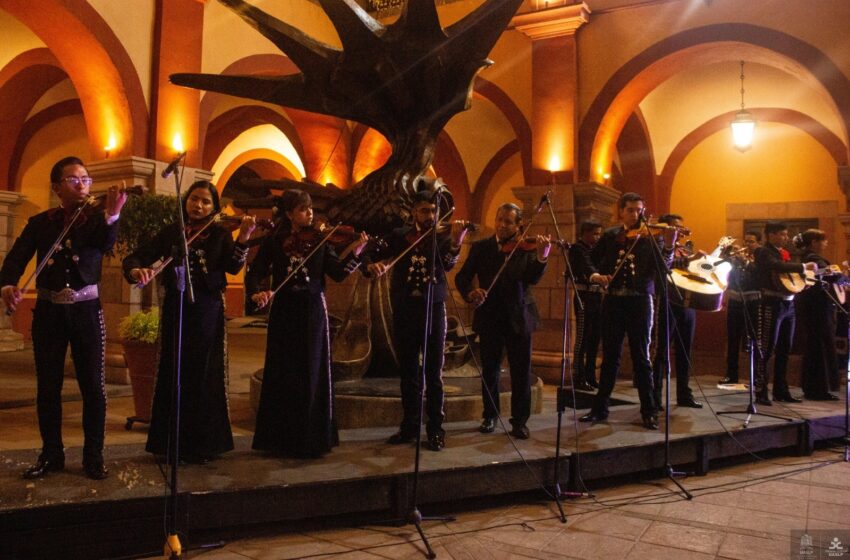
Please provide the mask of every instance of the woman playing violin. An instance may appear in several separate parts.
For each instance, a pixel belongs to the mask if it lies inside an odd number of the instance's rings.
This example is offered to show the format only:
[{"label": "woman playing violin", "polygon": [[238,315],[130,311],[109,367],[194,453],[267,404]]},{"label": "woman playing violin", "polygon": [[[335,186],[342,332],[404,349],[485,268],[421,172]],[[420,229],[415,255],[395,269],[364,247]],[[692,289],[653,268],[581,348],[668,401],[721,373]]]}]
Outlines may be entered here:
[{"label": "woman playing violin", "polygon": [[[182,335],[180,435],[179,446],[181,458],[190,463],[204,463],[233,448],[227,397],[227,364],[224,317],[224,292],[227,286],[226,273],[235,274],[244,266],[248,251],[245,245],[255,228],[255,218],[246,215],[242,220],[235,244],[229,229],[217,223],[208,227],[189,247],[190,273],[195,300],[192,304],[188,298],[188,290],[184,293]],[[170,417],[173,412],[171,397],[173,384],[175,312],[181,293],[178,289],[174,266],[182,264],[182,260],[176,259],[165,268],[161,278],[166,290],[161,310],[160,359],[146,450],[157,455],[165,455],[168,449]],[[166,226],[149,242],[124,259],[123,268],[129,283],[148,282],[154,274],[154,263],[171,256],[174,246],[180,244],[179,225],[175,223]],[[205,225],[221,208],[216,187],[208,181],[196,181],[186,192],[182,204],[188,236]]]},{"label": "woman playing violin", "polygon": [[[276,234],[264,240],[246,275],[246,290],[260,307],[269,306],[269,323],[263,380],[252,448],[284,456],[311,458],[323,455],[339,442],[332,411],[333,395],[327,307],[324,293],[325,275],[340,282],[360,265],[358,256],[369,238],[364,234],[357,235],[343,252],[349,255],[340,259],[334,246],[324,241],[327,234],[312,227],[313,217],[312,201],[308,193],[293,188],[284,192],[276,207],[282,222]],[[272,278],[272,290],[259,290],[260,281],[268,276]],[[287,277],[287,283],[275,291]]]},{"label": "woman playing violin", "polygon": [[[796,297],[798,317],[801,321],[805,338],[802,365],[802,385],[805,398],[812,400],[839,400],[829,389],[839,389],[839,374],[837,354],[835,346],[836,318],[836,307],[831,285],[819,282],[810,288],[803,291]],[[819,269],[829,269],[830,263],[823,255],[828,245],[827,233],[818,229],[809,229],[794,237],[793,241],[796,247],[802,250],[801,263],[815,262]],[[834,280],[841,274],[832,274]]]}]

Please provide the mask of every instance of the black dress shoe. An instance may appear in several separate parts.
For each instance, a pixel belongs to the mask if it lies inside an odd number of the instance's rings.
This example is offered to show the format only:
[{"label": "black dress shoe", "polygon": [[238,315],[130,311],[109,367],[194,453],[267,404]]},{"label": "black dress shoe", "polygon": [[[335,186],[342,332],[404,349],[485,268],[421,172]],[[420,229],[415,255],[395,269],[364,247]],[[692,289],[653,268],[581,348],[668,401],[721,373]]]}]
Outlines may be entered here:
[{"label": "black dress shoe", "polygon": [[441,431],[428,434],[428,448],[432,451],[439,451],[445,447],[445,433]]},{"label": "black dress shoe", "polygon": [[764,396],[757,396],[755,400],[756,403],[760,405],[767,406],[772,406],[772,402],[768,397]]},{"label": "black dress shoe", "polygon": [[802,399],[795,398],[789,393],[785,393],[787,394],[782,394],[778,396],[774,394],[774,401],[777,401],[787,403],[803,403]]},{"label": "black dress shoe", "polygon": [[484,418],[481,424],[478,429],[479,432],[484,434],[491,433],[495,430],[496,424],[496,418]]},{"label": "black dress shoe", "polygon": [[390,436],[386,441],[386,443],[392,445],[396,445],[408,443],[413,442],[416,438],[416,436],[411,434],[406,434],[400,431]]},{"label": "black dress shoe", "polygon": [[682,407],[686,407],[699,409],[703,408],[703,404],[694,400],[693,398],[688,398],[677,401],[677,406]]},{"label": "black dress shoe", "polygon": [[60,471],[64,469],[64,457],[48,458],[49,457],[40,456],[35,464],[25,470],[22,475],[24,479],[37,479],[43,477],[49,472]]},{"label": "black dress shoe", "polygon": [[101,480],[107,478],[109,473],[102,460],[92,460],[84,463],[83,468],[87,477],[94,480]]},{"label": "black dress shoe", "polygon": [[586,382],[592,389],[596,390],[600,387],[597,381],[592,379],[587,379]]},{"label": "black dress shoe", "polygon": [[653,414],[648,414],[646,415],[642,415],[642,423],[644,428],[651,430],[658,430],[658,420],[657,415]]},{"label": "black dress shoe", "polygon": [[719,382],[719,384],[736,384],[740,381],[739,380],[737,376],[735,377],[729,376],[727,375],[726,377],[722,378]]},{"label": "black dress shoe", "polygon": [[524,440],[529,439],[530,433],[526,425],[514,425],[509,434],[514,438]]},{"label": "black dress shoe", "polygon": [[608,418],[608,414],[597,413],[592,411],[587,414],[580,417],[579,420],[581,422],[597,422],[604,421]]}]

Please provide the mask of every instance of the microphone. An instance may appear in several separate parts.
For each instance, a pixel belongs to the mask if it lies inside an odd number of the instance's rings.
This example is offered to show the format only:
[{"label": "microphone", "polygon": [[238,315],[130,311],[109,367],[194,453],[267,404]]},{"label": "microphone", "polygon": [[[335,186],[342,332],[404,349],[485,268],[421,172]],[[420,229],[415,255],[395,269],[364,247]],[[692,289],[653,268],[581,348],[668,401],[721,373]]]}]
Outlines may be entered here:
[{"label": "microphone", "polygon": [[549,192],[547,191],[541,198],[536,208],[535,213],[540,212],[544,206],[545,205],[550,202],[549,196]]},{"label": "microphone", "polygon": [[186,157],[187,153],[188,152],[184,151],[176,156],[162,172],[161,175],[162,178],[166,178],[170,177],[172,173],[174,173],[181,161]]}]

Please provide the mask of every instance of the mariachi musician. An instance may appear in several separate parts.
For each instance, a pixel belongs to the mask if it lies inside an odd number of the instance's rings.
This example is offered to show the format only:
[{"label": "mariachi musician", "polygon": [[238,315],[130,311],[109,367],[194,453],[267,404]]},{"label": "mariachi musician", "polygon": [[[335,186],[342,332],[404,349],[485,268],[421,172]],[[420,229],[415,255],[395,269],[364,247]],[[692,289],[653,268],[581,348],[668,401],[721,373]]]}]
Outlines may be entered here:
[{"label": "mariachi musician", "polygon": [[[696,318],[696,310],[685,305],[680,290],[673,285],[668,285],[667,294],[667,305],[658,298],[656,341],[656,352],[653,364],[655,399],[660,408],[663,385],[669,354],[668,349],[672,340],[672,348],[675,353],[676,377],[676,401],[678,407],[703,408],[702,404],[694,399],[689,383]],[[689,262],[707,255],[702,251],[694,252],[677,243],[674,253],[671,268],[687,270]],[[684,228],[684,218],[677,214],[665,214],[658,218],[658,223]],[[668,311],[670,320],[668,329]]]},{"label": "mariachi musician", "polygon": [[[658,429],[657,405],[653,388],[653,374],[649,354],[653,317],[653,299],[659,266],[664,270],[671,264],[677,229],[665,225],[663,247],[652,246],[658,242],[653,235],[641,235],[645,202],[638,193],[628,192],[619,197],[618,207],[622,224],[605,231],[591,254],[597,267],[589,281],[609,286],[602,305],[602,329],[603,361],[600,376],[600,386],[590,412],[579,419],[583,422],[604,421],[608,416],[608,400],[613,390],[620,363],[624,339],[628,335],[631,353],[641,405],[640,409],[643,427],[652,430]],[[663,262],[656,263],[656,252],[660,249]]]},{"label": "mariachi musician", "polygon": [[[37,411],[43,446],[37,462],[23,472],[23,478],[34,479],[64,468],[65,458],[61,432],[61,392],[64,376],[64,364],[67,348],[70,343],[77,380],[83,400],[83,427],[84,431],[83,466],[87,477],[98,480],[109,476],[103,460],[106,402],[104,374],[105,329],[98,288],[103,256],[115,244],[120,211],[128,197],[114,186],[109,189],[103,209],[86,212],[92,180],[83,162],[77,157],[66,157],[55,163],[50,174],[51,188],[60,201],[60,206],[35,215],[29,221],[6,257],[0,270],[0,292],[8,309],[13,311],[22,300],[22,292],[16,285],[34,254],[46,265],[36,279],[37,299],[33,315],[32,334],[37,380]],[[48,260],[42,260],[54,247],[59,247]],[[64,238],[59,237],[70,226]],[[81,213],[74,219],[77,209]]]},{"label": "mariachi musician", "polygon": [[569,247],[568,254],[569,261],[575,280],[574,312],[576,323],[576,336],[574,346],[573,386],[578,390],[590,391],[598,388],[595,374],[597,353],[601,334],[601,308],[604,289],[600,284],[590,283],[590,277],[595,268],[592,262],[591,253],[601,236],[603,227],[599,224],[590,221],[581,223],[578,241]]},{"label": "mariachi musician", "polygon": [[[398,354],[403,417],[399,430],[386,441],[393,445],[407,443],[416,439],[420,429],[420,406],[422,398],[422,371],[420,357],[424,349],[426,362],[424,368],[428,449],[439,452],[445,445],[445,432],[442,427],[444,416],[444,400],[442,374],[446,333],[446,311],[445,302],[448,296],[446,273],[456,265],[466,230],[462,221],[438,227],[436,256],[439,262],[434,263],[432,238],[437,208],[436,192],[432,190],[420,190],[414,196],[412,210],[413,224],[393,230],[388,239],[386,257],[391,259],[403,254],[393,269],[390,286],[393,315],[393,337]],[[388,266],[380,262],[367,264],[369,275],[380,276],[386,272]],[[427,347],[423,348],[425,334],[427,303],[431,306],[430,327]],[[427,300],[429,284],[431,288],[431,301]]]},{"label": "mariachi musician", "polygon": [[786,377],[787,364],[794,334],[795,320],[794,294],[783,288],[778,279],[779,274],[802,274],[806,270],[815,270],[817,265],[813,262],[803,264],[790,262],[790,253],[783,247],[788,241],[788,227],[784,222],[770,221],[765,226],[765,245],[755,250],[755,282],[761,293],[759,309],[759,349],[757,353],[755,383],[756,403],[770,407],[772,403],[768,396],[767,377],[767,363],[775,352],[773,395],[774,400],[789,403],[798,403],[802,401],[790,393]]},{"label": "mariachi musician", "polygon": [[[511,379],[511,436],[518,439],[527,439],[531,436],[526,425],[531,413],[530,367],[531,363],[532,335],[539,322],[537,307],[530,287],[539,282],[545,271],[551,246],[549,236],[538,236],[532,240],[522,239],[523,222],[521,209],[513,203],[504,203],[497,209],[495,235],[474,243],[465,262],[455,279],[456,285],[463,298],[474,306],[473,328],[480,338],[482,374],[483,419],[478,431],[482,433],[493,433],[500,410],[499,381],[503,354],[506,349]],[[473,286],[473,280],[477,277],[478,287]]]},{"label": "mariachi musician", "polygon": [[754,252],[760,245],[762,236],[759,230],[750,230],[745,233],[743,240],[744,246],[742,251],[731,258],[733,266],[729,276],[729,288],[726,292],[727,296],[727,363],[726,376],[720,380],[720,384],[735,384],[739,382],[739,353],[742,341],[748,336],[748,328],[752,336],[755,336],[758,313],[760,294],[754,283]]},{"label": "mariachi musician", "polygon": [[798,313],[806,335],[802,363],[802,385],[805,398],[810,400],[833,401],[840,400],[837,396],[831,393],[830,389],[837,389],[839,385],[839,371],[837,354],[835,344],[836,322],[836,299],[832,292],[834,283],[844,281],[844,276],[838,267],[832,268],[829,261],[823,256],[828,244],[828,239],[825,231],[818,229],[808,229],[794,238],[795,247],[802,250],[801,262],[814,262],[820,270],[826,271],[821,280],[797,296]]}]

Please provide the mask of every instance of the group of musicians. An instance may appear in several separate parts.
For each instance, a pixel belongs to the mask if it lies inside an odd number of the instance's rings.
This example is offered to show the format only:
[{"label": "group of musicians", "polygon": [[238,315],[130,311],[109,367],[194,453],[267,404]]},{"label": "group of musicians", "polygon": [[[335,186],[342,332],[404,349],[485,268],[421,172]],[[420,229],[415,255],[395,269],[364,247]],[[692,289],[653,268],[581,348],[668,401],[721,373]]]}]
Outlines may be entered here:
[{"label": "group of musicians", "polygon": [[[641,228],[644,201],[635,193],[624,193],[619,200],[620,225],[603,231],[601,225],[590,222],[581,224],[577,242],[569,249],[570,261],[575,280],[575,309],[577,330],[573,376],[576,390],[598,390],[592,408],[580,421],[595,422],[608,418],[608,402],[619,367],[623,340],[627,334],[640,401],[642,424],[648,429],[657,429],[663,385],[671,349],[675,359],[676,401],[679,407],[702,408],[689,386],[696,313],[676,285],[664,279],[672,268],[687,270],[692,260],[708,256],[704,251],[693,252],[686,243],[681,243],[681,233],[686,232],[683,218],[675,214],[662,215],[654,227]],[[733,263],[727,287],[727,370],[721,384],[739,383],[739,349],[745,340],[749,352],[755,352],[754,390],[757,404],[771,406],[773,402],[799,403],[802,399],[791,394],[786,377],[797,314],[806,324],[801,383],[807,400],[839,400],[833,393],[839,385],[835,339],[836,311],[840,303],[833,294],[833,286],[840,286],[847,280],[846,272],[832,265],[822,256],[828,242],[825,231],[809,229],[794,238],[794,245],[803,251],[801,262],[792,262],[787,248],[789,237],[787,224],[771,220],[764,228],[765,244],[759,231],[747,231],[742,246],[725,246],[716,258]],[[803,284],[808,274],[812,286],[800,292],[779,281],[785,275],[798,275]],[[767,363],[774,356],[773,401],[768,390]],[[595,362],[600,337],[603,355],[599,383],[595,378]],[[646,229],[646,235],[632,235]]]},{"label": "group of musicians", "polygon": [[[399,354],[403,420],[388,444],[412,443],[419,433],[420,399],[424,388],[427,448],[437,452],[445,446],[442,370],[446,328],[447,272],[456,264],[467,226],[457,222],[442,228],[437,219],[439,190],[422,189],[412,199],[412,223],[391,233],[386,254],[369,255],[366,234],[355,234],[343,244],[331,244],[323,231],[314,226],[311,196],[298,190],[287,190],[274,208],[281,226],[264,239],[246,274],[246,290],[259,307],[269,306],[269,326],[263,381],[253,447],[275,456],[314,458],[326,453],[339,442],[335,424],[325,276],[339,282],[356,270],[374,278],[390,272],[394,335]],[[105,330],[98,290],[103,255],[112,248],[126,194],[112,186],[101,205],[89,208],[91,179],[82,160],[70,156],[54,164],[49,182],[61,205],[32,217],[4,260],[0,272],[0,294],[10,312],[24,299],[20,278],[34,254],[39,260],[32,336],[38,388],[37,411],[43,446],[37,461],[22,474],[30,480],[64,468],[65,458],[61,435],[61,396],[65,353],[69,344],[83,400],[84,473],[96,481],[109,475],[102,459],[106,403],[104,373]],[[575,275],[577,326],[574,380],[577,389],[598,388],[592,409],[581,421],[604,421],[619,367],[624,339],[628,335],[643,426],[656,430],[668,338],[657,333],[669,331],[676,357],[677,405],[699,408],[688,385],[695,314],[660,278],[671,267],[685,267],[696,255],[684,254],[676,238],[683,229],[682,217],[669,214],[646,235],[643,198],[628,192],[618,202],[620,225],[604,230],[597,224],[584,224],[568,255]],[[180,237],[178,226],[168,226],[122,262],[127,281],[145,284],[164,269],[166,295],[161,326],[161,352],[147,450],[158,456],[167,455],[175,360],[172,333],[178,316],[184,333],[180,367],[183,381],[178,441],[186,462],[204,463],[233,448],[227,397],[227,363],[223,303],[226,273],[234,274],[244,266],[256,222],[250,215],[242,218],[237,239],[212,219],[221,209],[215,185],[201,180],[190,187],[181,202],[188,235],[195,237],[187,249],[194,299],[180,286],[182,258],[160,266]],[[544,275],[551,247],[550,236],[525,237],[522,210],[510,202],[497,208],[494,235],[475,242],[454,281],[459,293],[474,309],[473,328],[480,338],[483,411],[480,433],[494,432],[500,412],[499,377],[505,351],[511,375],[511,436],[529,438],[531,339],[540,319],[531,289]],[[827,241],[819,230],[807,231],[799,243],[806,251],[805,264],[788,263],[786,226],[770,222],[763,248],[753,232],[744,237],[751,260],[735,270],[730,307],[730,363],[726,381],[736,382],[738,342],[750,332],[760,349],[755,381],[759,403],[769,405],[765,362],[776,354],[773,398],[798,403],[789,391],[784,376],[794,324],[794,297],[778,291],[770,273],[814,271],[827,265],[821,254]],[[805,356],[805,397],[831,399],[838,372],[833,345],[826,344],[830,325],[821,319],[832,302],[814,290],[806,298],[812,343]],[[595,374],[596,349],[601,338],[603,357],[598,386]],[[649,351],[655,335],[657,352],[654,364]],[[182,300],[184,314],[171,314]],[[270,276],[270,290],[259,287]],[[669,305],[658,300],[666,292]]]}]

